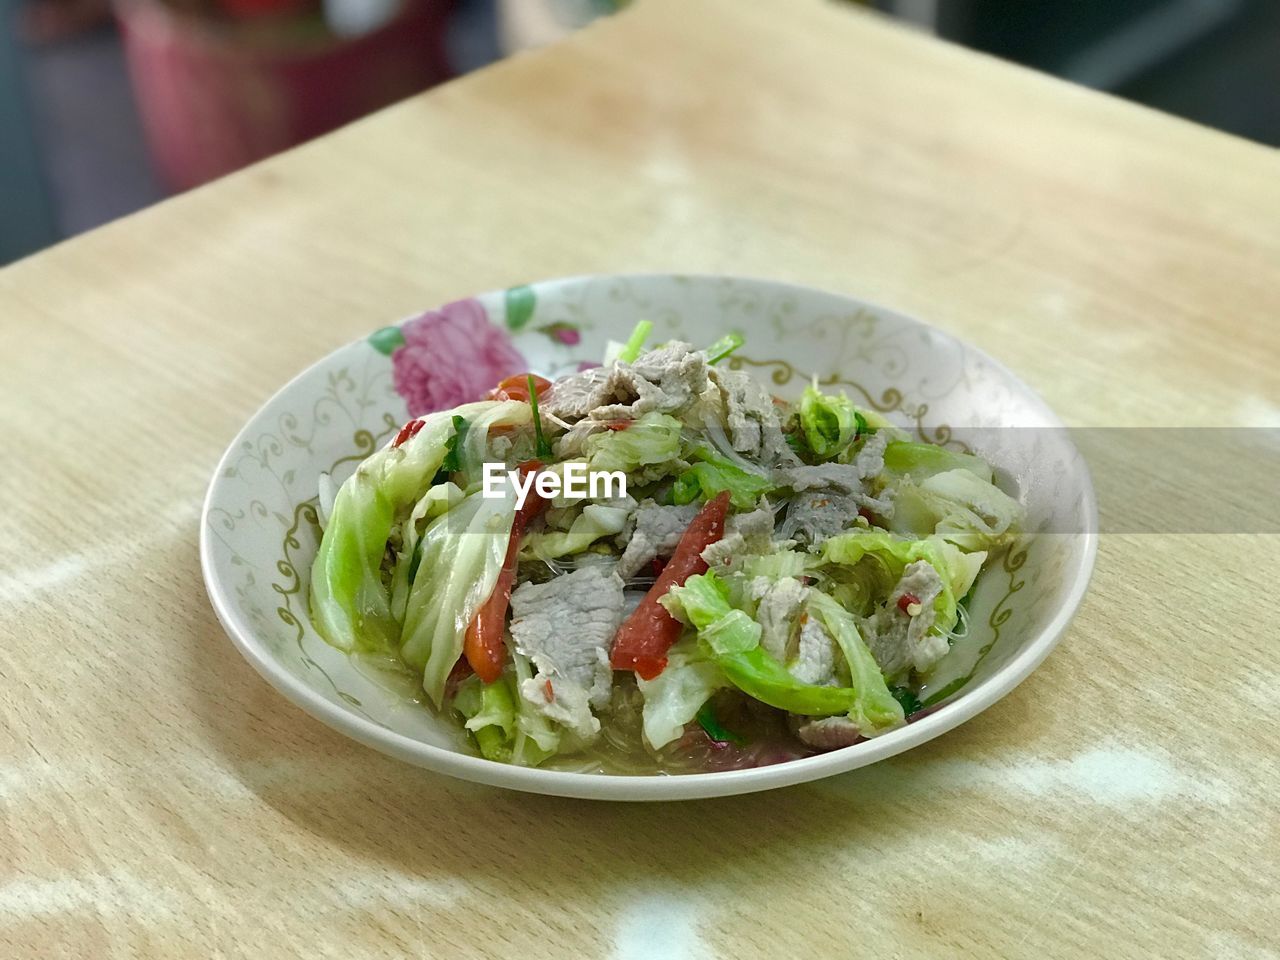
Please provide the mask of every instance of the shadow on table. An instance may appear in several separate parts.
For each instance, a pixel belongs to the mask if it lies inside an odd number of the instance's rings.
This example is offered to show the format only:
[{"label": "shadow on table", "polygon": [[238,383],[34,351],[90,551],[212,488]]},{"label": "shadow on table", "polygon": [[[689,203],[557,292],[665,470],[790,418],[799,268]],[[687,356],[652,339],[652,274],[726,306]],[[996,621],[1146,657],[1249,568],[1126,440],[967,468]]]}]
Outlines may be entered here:
[{"label": "shadow on table", "polygon": [[238,657],[210,612],[192,633],[191,665],[197,677],[218,679],[195,699],[204,735],[236,778],[283,816],[349,854],[423,880],[455,878],[494,887],[535,910],[553,872],[557,899],[577,893],[586,902],[619,887],[659,890],[719,882],[732,885],[734,897],[749,904],[755,888],[764,897],[774,881],[767,869],[792,860],[798,869],[825,856],[836,841],[845,855],[864,846],[879,861],[895,832],[927,829],[916,810],[915,772],[943,755],[972,757],[994,747],[1002,729],[1036,724],[1029,698],[1011,697],[992,710],[1001,714],[996,724],[971,722],[898,758],[814,784],[715,800],[633,804],[546,797],[463,783],[386,757],[336,733],[288,703]]}]

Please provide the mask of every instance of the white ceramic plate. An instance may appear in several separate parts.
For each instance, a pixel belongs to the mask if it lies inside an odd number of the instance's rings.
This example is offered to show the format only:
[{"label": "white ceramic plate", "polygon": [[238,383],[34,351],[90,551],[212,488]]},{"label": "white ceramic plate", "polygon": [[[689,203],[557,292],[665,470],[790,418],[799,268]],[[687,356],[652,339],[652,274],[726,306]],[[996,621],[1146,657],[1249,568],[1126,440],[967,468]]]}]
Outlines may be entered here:
[{"label": "white ceramic plate", "polygon": [[[201,558],[208,592],[221,623],[244,656],[280,692],[316,718],[367,745],[422,767],[487,784],[548,794],[618,800],[688,799],[757,791],[833,775],[897,754],[952,728],[995,702],[1029,674],[1057,643],[1086,591],[1095,556],[1096,507],[1088,470],[1052,412],[1026,385],[990,357],[925,324],[849,297],[761,280],[708,276],[602,276],[552,280],[456,302],[338,349],[287,384],[256,413],[227,450],[210,484],[201,521]],[[599,359],[609,338],[623,338],[640,318],[655,321],[652,343],[674,337],[707,344],[730,329],[745,334],[746,344],[733,361],[763,379],[774,393],[791,398],[815,375],[930,441],[971,447],[988,458],[1027,506],[1029,536],[982,573],[970,602],[971,634],[947,655],[930,690],[941,695],[949,683],[971,678],[935,712],[884,736],[829,753],[756,769],[677,776],[622,776],[529,769],[490,762],[472,752],[456,726],[324,643],[306,616],[308,571],[318,543],[316,477],[325,470],[344,480],[361,458],[386,442],[410,416],[475,399],[505,374],[531,369],[551,378]]]}]

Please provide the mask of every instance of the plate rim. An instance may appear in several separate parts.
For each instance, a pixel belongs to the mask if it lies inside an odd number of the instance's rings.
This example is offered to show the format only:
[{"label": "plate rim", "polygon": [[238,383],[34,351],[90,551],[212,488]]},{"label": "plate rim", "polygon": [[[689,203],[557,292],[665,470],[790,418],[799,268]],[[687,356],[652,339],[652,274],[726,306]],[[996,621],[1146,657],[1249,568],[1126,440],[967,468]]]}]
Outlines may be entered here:
[{"label": "plate rim", "polygon": [[[749,793],[806,783],[863,767],[911,749],[949,731],[990,707],[1024,681],[1057,645],[1076,614],[1092,580],[1097,554],[1098,507],[1090,467],[1068,436],[1063,441],[1076,453],[1082,482],[1086,530],[1080,559],[1068,573],[1074,584],[1048,623],[1007,662],[972,690],[914,723],[852,746],[763,767],[701,773],[633,775],[570,772],[504,764],[425,743],[346,710],[323,696],[275,661],[236,610],[215,572],[208,518],[231,458],[262,413],[298,383],[336,354],[364,341],[359,337],[326,353],[294,375],[261,403],[238,430],[219,459],[205,493],[200,514],[199,551],[203,583],[219,623],[241,655],[267,683],[297,707],[334,730],[380,752],[431,771],[490,786],[561,797],[634,802],[703,799]],[[1050,427],[1065,429],[1065,424],[1037,392],[999,360],[969,342],[915,317],[862,298],[814,286],[762,278],[714,273],[650,273],[578,274],[529,282],[533,288],[571,285],[609,279],[631,281],[683,279],[736,282],[833,297],[944,336],[1015,382],[1035,403]],[[507,287],[472,295],[479,300],[502,296]]]}]

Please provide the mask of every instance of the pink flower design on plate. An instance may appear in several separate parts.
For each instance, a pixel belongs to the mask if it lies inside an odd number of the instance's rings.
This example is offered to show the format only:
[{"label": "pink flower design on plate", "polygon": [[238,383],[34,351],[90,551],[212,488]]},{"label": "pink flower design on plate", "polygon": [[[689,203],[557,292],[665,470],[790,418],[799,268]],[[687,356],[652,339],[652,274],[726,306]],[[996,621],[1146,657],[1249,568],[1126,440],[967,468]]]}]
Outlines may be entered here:
[{"label": "pink flower design on plate", "polygon": [[401,327],[375,333],[370,339],[375,347],[391,354],[395,390],[406,400],[410,415],[414,417],[480,399],[503,378],[527,370],[527,362],[514,347],[506,331],[490,323],[484,308],[475,298],[453,302],[408,322]]},{"label": "pink flower design on plate", "polygon": [[539,331],[545,334],[557,343],[568,346],[574,346],[579,344],[581,340],[581,335],[577,327],[569,323],[561,321],[539,328]]}]

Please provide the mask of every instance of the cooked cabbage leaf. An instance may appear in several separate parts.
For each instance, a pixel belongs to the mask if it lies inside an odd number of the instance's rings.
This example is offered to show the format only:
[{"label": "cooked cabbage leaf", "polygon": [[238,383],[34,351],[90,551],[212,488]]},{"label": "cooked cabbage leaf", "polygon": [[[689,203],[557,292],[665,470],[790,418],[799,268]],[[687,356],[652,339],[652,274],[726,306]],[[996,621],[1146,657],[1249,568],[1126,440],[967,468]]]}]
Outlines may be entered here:
[{"label": "cooked cabbage leaf", "polygon": [[816,590],[810,592],[808,600],[808,612],[818,617],[842,650],[850,670],[850,686],[861,694],[847,715],[865,737],[900,725],[905,721],[902,706],[892,694],[874,657],[859,633],[853,616],[831,597]]},{"label": "cooked cabbage leaf", "polygon": [[634,499],[629,505],[615,506],[607,504],[588,503],[574,519],[567,531],[554,531],[538,533],[529,536],[522,552],[532,556],[551,559],[581,552],[603,537],[617,535],[623,531],[628,517],[634,509]]},{"label": "cooked cabbage leaf", "polygon": [[459,418],[470,424],[467,443],[477,434],[482,441],[490,425],[528,421],[528,405],[513,401],[481,401],[425,416],[418,431],[398,446],[388,445],[366,458],[339,489],[312,568],[310,601],[314,624],[326,640],[340,649],[390,653],[398,646],[401,635],[399,610],[393,611],[390,583],[384,580],[382,569],[389,538],[427,491],[446,455]]},{"label": "cooked cabbage leaf", "polygon": [[910,475],[917,482],[938,473],[958,469],[965,469],[988,483],[992,480],[992,468],[980,457],[951,450],[935,444],[898,440],[887,443],[884,454],[885,472],[892,476]]},{"label": "cooked cabbage leaf", "polygon": [[504,497],[486,497],[478,490],[430,523],[422,537],[420,563],[409,591],[400,654],[409,666],[423,671],[423,688],[436,706],[441,704],[448,675],[462,653],[465,631],[477,611],[492,593],[505,559],[515,510],[515,496],[510,484],[506,484]]},{"label": "cooked cabbage leaf", "polygon": [[620,430],[608,430],[588,436],[583,443],[589,471],[618,471],[629,472],[644,465],[657,464],[676,459],[679,455],[681,427],[680,421],[666,414],[650,411]]},{"label": "cooked cabbage leaf", "polygon": [[843,390],[838,394],[823,394],[811,383],[805,390],[799,403],[799,421],[808,447],[819,460],[829,460],[834,458],[853,441],[858,432],[858,412]]},{"label": "cooked cabbage leaf", "polygon": [[487,684],[474,674],[459,684],[453,705],[466,719],[464,726],[474,735],[483,757],[499,762],[511,761],[513,743],[516,732],[516,708],[512,677],[507,673],[492,683]]},{"label": "cooked cabbage leaf", "polygon": [[699,461],[678,476],[672,490],[672,501],[678,505],[692,502],[696,499],[709,500],[726,490],[730,492],[731,501],[736,510],[752,510],[760,497],[774,489],[774,484],[767,477],[744,470],[724,457],[704,447],[693,451],[691,457]]},{"label": "cooked cabbage leaf", "polygon": [[562,731],[551,719],[536,711],[534,706],[517,693],[524,682],[532,678],[532,667],[527,657],[513,649],[511,653],[515,672],[516,729],[512,749],[512,761],[523,766],[536,766],[558,751],[561,745]]},{"label": "cooked cabbage leaf", "polygon": [[865,557],[873,557],[880,561],[893,581],[900,578],[907,565],[918,560],[929,562],[939,574],[944,586],[935,602],[935,632],[948,635],[958,622],[957,601],[968,592],[986,556],[984,552],[966,554],[954,545],[938,537],[922,539],[904,539],[879,530],[854,530],[829,539],[823,546],[821,556],[823,564],[834,564],[844,567],[855,567]]},{"label": "cooked cabbage leaf", "polygon": [[637,679],[637,685],[643,697],[642,722],[644,737],[656,750],[679,738],[688,724],[715,691],[729,685],[722,671],[693,638],[686,638],[669,649],[667,665],[658,676],[651,680]]},{"label": "cooked cabbage leaf", "polygon": [[401,547],[397,553],[391,581],[391,600],[392,614],[398,622],[403,623],[408,597],[409,586],[420,564],[421,556],[418,548],[420,541],[419,524],[424,520],[429,521],[442,514],[462,500],[465,494],[457,485],[450,481],[431,486],[418,502],[402,526]]},{"label": "cooked cabbage leaf", "polygon": [[[866,717],[868,723],[883,714],[879,690],[874,688],[868,693],[852,687],[819,686],[800,682],[776,659],[759,646],[760,625],[731,606],[728,586],[712,572],[689,578],[683,586],[672,588],[661,602],[679,620],[697,628],[699,645],[732,684],[748,695],[777,708],[800,715],[819,716],[846,714]],[[875,733],[880,728],[872,727],[867,733]],[[862,702],[867,695],[871,698],[865,706]]]},{"label": "cooked cabbage leaf", "polygon": [[454,435],[453,416],[458,411],[469,412],[490,404],[471,404],[452,411],[427,415],[417,433],[397,447],[388,445],[365,459],[338,491],[311,573],[310,601],[314,624],[325,639],[339,649],[389,653],[397,647],[401,628],[391,611],[390,592],[381,571],[388,540],[398,517],[420,498],[445,457],[447,440]]},{"label": "cooked cabbage leaf", "polygon": [[911,478],[898,481],[894,494],[895,511],[888,524],[892,531],[917,536],[937,535],[965,550],[992,550],[1008,543],[1019,533],[1025,514],[1022,505],[993,484],[984,480],[967,469],[954,469],[936,473],[920,481]]}]

